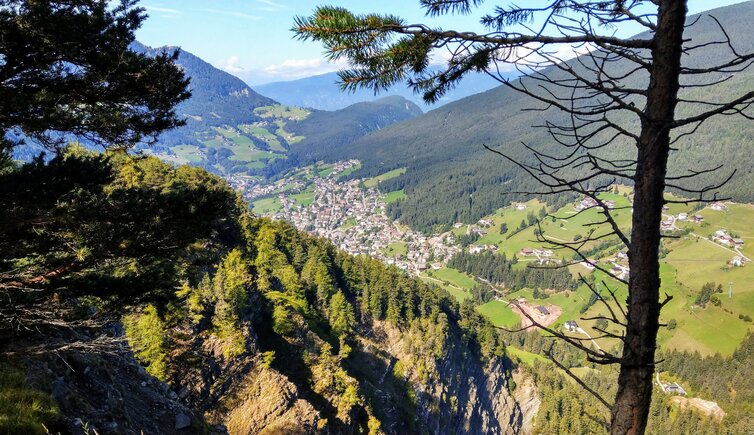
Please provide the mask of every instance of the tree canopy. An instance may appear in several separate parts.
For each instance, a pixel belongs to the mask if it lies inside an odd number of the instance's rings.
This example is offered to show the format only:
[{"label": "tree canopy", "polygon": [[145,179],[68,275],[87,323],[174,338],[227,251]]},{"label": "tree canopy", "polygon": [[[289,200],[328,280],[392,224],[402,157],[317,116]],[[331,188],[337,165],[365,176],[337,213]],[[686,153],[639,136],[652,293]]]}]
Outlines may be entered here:
[{"label": "tree canopy", "polygon": [[174,63],[178,52],[165,52],[153,57],[131,51],[128,46],[134,42],[134,31],[140,27],[146,16],[135,0],[122,0],[116,4],[103,0],[67,0],[63,1],[1,0],[0,5],[0,130],[4,139],[0,151],[6,155],[24,137],[53,149],[64,143],[73,135],[98,145],[128,147],[143,141],[154,141],[160,132],[183,124],[174,111],[175,105],[189,97],[188,82],[183,73]]}]

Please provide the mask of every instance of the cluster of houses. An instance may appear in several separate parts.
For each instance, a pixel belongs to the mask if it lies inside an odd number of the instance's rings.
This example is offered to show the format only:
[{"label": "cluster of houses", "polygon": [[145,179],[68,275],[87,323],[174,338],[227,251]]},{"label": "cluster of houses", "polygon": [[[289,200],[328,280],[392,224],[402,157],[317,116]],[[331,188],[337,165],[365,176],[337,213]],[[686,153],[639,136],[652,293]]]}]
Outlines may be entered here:
[{"label": "cluster of houses", "polygon": [[498,246],[493,244],[489,245],[483,244],[479,245],[470,245],[469,248],[469,253],[473,254],[477,254],[485,252],[490,252],[494,253],[498,251]]},{"label": "cluster of houses", "polygon": [[553,251],[548,249],[532,248],[526,247],[521,249],[520,255],[524,257],[536,257],[537,261],[542,264],[548,263],[556,261]]},{"label": "cluster of houses", "polygon": [[283,197],[282,193],[285,189],[293,191],[305,188],[305,185],[303,181],[295,179],[288,179],[280,180],[275,183],[269,184],[261,183],[256,178],[245,175],[239,175],[235,174],[228,177],[228,181],[234,189],[241,192],[244,199],[250,202],[258,198],[264,197],[276,194],[281,198]]},{"label": "cluster of houses", "polygon": [[[405,229],[389,219],[386,214],[384,197],[374,188],[364,189],[360,180],[338,181],[336,175],[358,164],[358,160],[337,163],[327,177],[321,177],[313,172],[313,200],[311,204],[304,206],[292,199],[291,195],[279,194],[283,209],[271,217],[275,219],[285,219],[301,230],[307,231],[330,239],[336,246],[352,255],[364,254],[377,258],[411,273],[417,274],[430,268],[439,269],[454,255],[460,251],[452,234],[448,233],[439,235],[429,236]],[[389,246],[396,242],[404,242],[407,248],[405,253],[398,254],[389,252]],[[293,183],[301,181],[295,179],[287,179],[283,182]]]},{"label": "cluster of houses", "polygon": [[743,239],[739,238],[734,238],[730,236],[726,230],[720,229],[715,232],[712,236],[712,241],[713,241],[725,246],[729,246],[738,248],[742,247],[745,243]]},{"label": "cluster of houses", "polygon": [[[575,206],[576,211],[579,211],[595,207],[599,205],[597,201],[590,197],[586,197],[581,200],[581,202]],[[606,200],[601,202],[609,209],[615,209],[615,202],[611,200]]]},{"label": "cluster of houses", "polygon": [[[667,218],[661,222],[661,231],[676,231],[680,229],[676,226],[676,222],[687,222],[700,223],[704,221],[704,216],[697,214],[691,216],[687,213],[680,213],[676,216],[667,216]],[[669,210],[668,206],[664,206],[663,211]]]}]

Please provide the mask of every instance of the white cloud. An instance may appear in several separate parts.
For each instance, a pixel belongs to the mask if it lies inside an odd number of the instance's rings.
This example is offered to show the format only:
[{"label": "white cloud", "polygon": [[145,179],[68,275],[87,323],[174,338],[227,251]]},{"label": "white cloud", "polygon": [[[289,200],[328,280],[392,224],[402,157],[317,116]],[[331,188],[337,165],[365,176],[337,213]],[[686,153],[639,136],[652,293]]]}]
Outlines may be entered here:
[{"label": "white cloud", "polygon": [[142,5],[142,7],[148,11],[162,13],[162,14],[177,15],[181,14],[183,13],[179,10],[171,8],[159,7],[158,6]]},{"label": "white cloud", "polygon": [[258,4],[259,3],[267,6],[268,7],[263,9],[266,10],[277,10],[290,9],[288,6],[275,2],[271,0],[256,0]]},{"label": "white cloud", "polygon": [[340,70],[348,66],[345,60],[334,62],[330,62],[320,59],[288,59],[278,64],[274,64],[259,68],[243,68],[241,57],[233,55],[229,57],[222,63],[216,66],[221,69],[238,77],[250,84],[255,85],[278,81],[288,81],[327,73]]},{"label": "white cloud", "polygon": [[243,72],[245,70],[239,65],[240,61],[240,57],[235,55],[229,57],[225,62],[224,66],[221,67],[223,70],[232,74],[238,74]]},{"label": "white cloud", "polygon": [[262,17],[255,15],[245,13],[241,12],[224,10],[218,9],[207,8],[203,9],[200,9],[200,11],[209,13],[213,14],[229,16],[234,17],[241,18],[254,21],[261,20]]},{"label": "white cloud", "polygon": [[279,64],[270,65],[263,68],[266,73],[273,76],[304,76],[319,73],[329,72],[337,70],[346,65],[345,61],[330,63],[317,58],[310,59],[288,59]]}]

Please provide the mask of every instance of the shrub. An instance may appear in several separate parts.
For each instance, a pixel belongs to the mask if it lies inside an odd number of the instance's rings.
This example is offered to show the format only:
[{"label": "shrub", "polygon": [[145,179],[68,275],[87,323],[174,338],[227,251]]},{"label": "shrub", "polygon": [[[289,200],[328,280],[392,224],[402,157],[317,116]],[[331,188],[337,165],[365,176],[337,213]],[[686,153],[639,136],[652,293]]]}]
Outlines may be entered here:
[{"label": "shrub", "polygon": [[123,323],[127,339],[138,361],[142,364],[146,365],[146,371],[153,376],[162,380],[166,380],[166,335],[165,337],[166,326],[153,305],[149,305],[140,313],[129,315],[123,318]]},{"label": "shrub", "polygon": [[275,357],[275,351],[267,351],[262,354],[262,366],[266,368],[270,367],[274,361]]}]

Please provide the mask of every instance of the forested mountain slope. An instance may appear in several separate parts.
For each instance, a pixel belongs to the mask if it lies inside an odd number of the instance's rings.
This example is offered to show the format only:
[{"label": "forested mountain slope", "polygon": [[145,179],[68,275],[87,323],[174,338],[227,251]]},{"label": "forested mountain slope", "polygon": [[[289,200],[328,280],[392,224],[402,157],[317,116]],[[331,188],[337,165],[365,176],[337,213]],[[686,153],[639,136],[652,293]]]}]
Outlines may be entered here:
[{"label": "forested mountain slope", "polygon": [[339,147],[347,146],[367,133],[380,130],[392,124],[419,116],[423,113],[417,105],[399,96],[392,96],[383,98],[370,102],[357,103],[340,110],[331,112],[325,111],[314,111],[304,120],[290,123],[287,127],[291,132],[306,139],[291,145],[291,152],[303,161],[316,161],[324,150]]},{"label": "forested mountain slope", "polygon": [[[256,92],[235,76],[216,68],[189,52],[181,50],[177,62],[191,79],[190,86],[192,97],[177,107],[176,112],[187,120],[186,126],[162,134],[157,144],[144,150],[176,164],[192,164],[220,174],[244,173],[270,175],[281,169],[297,165],[298,154],[289,159],[289,148],[298,143],[302,148],[317,147],[332,141],[349,143],[372,131],[385,127],[393,123],[415,117],[423,113],[416,105],[398,96],[359,104],[332,112],[316,111],[283,105]],[[132,49],[152,54],[176,49],[171,46],[153,49],[134,42]]]},{"label": "forested mountain slope", "polygon": [[[362,172],[353,176],[372,175],[399,167],[408,167],[405,174],[382,185],[384,192],[405,188],[407,198],[396,205],[393,211],[405,223],[424,230],[437,226],[446,226],[457,220],[473,221],[520,197],[509,192],[541,190],[529,176],[509,162],[485,150],[483,144],[500,148],[517,160],[531,162],[531,155],[521,142],[547,153],[558,153],[558,147],[543,128],[533,128],[545,119],[553,122],[566,121],[563,115],[553,110],[543,111],[522,111],[540,106],[531,99],[504,87],[500,87],[441,107],[413,120],[397,124],[365,136],[350,146],[324,150],[322,157],[329,159],[357,158],[363,161]],[[728,172],[737,169],[736,177],[721,191],[740,201],[754,201],[754,162],[751,157],[754,123],[738,117],[722,116],[711,123],[702,125],[696,133],[679,140],[670,160],[670,173],[679,174],[685,169],[701,169],[724,163],[724,170],[699,178],[698,185],[707,185],[711,180],[723,180]],[[741,52],[754,51],[754,34],[750,31],[748,19],[754,12],[754,3],[747,2],[707,12],[686,33],[690,45],[721,38],[718,26],[706,15],[713,14],[735,38],[732,45]],[[727,82],[714,88],[691,88],[681,92],[683,98],[721,101],[754,88],[754,68],[732,74]],[[727,59],[728,51],[721,45],[712,45],[683,58],[684,65],[712,64]],[[633,119],[618,114],[615,119],[629,129],[636,129]],[[693,105],[681,104],[679,115],[696,109]],[[624,149],[618,144],[610,157],[620,156]],[[645,86],[643,78],[637,74],[634,80],[637,87]],[[470,207],[469,196],[472,192],[474,200]]]},{"label": "forested mountain slope", "polygon": [[0,260],[3,299],[0,316],[14,321],[0,323],[0,346],[6,356],[0,375],[0,410],[15,417],[11,420],[0,419],[0,433],[135,433],[335,433],[517,433],[525,417],[509,391],[511,364],[499,333],[471,307],[460,307],[446,293],[366,256],[352,257],[337,250],[329,241],[301,233],[286,223],[254,218],[226,182],[198,168],[171,166],[153,157],[135,158],[119,152],[100,156],[75,147],[48,162],[36,161],[0,174],[1,223]]}]

